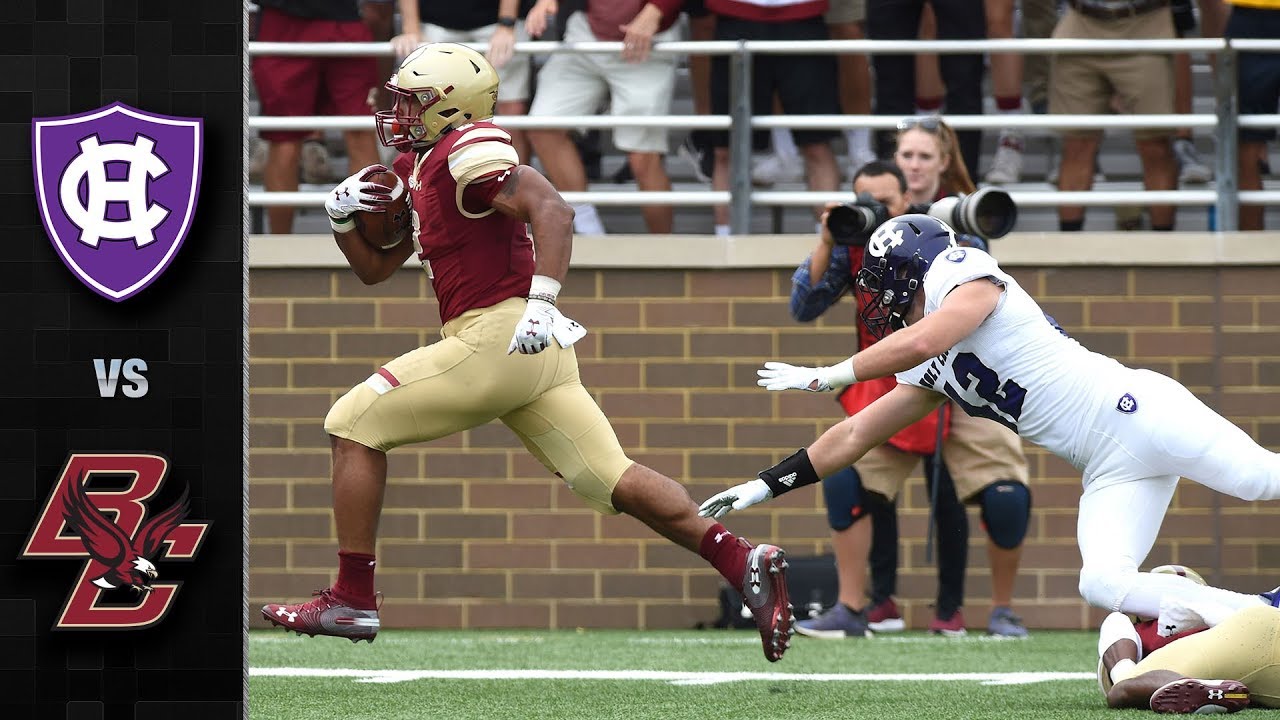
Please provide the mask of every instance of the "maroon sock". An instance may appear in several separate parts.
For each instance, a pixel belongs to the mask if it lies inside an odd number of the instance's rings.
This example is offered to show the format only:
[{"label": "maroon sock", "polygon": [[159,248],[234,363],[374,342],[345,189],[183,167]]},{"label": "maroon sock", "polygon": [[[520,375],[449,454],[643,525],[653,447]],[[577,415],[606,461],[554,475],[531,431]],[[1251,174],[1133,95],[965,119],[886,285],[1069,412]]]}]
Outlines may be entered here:
[{"label": "maroon sock", "polygon": [[334,595],[343,602],[357,609],[376,609],[376,599],[374,593],[374,577],[376,562],[375,555],[340,550],[338,579],[333,588]]},{"label": "maroon sock", "polygon": [[1015,96],[996,96],[995,101],[997,109],[1002,112],[1008,112],[1020,110],[1022,106],[1022,95]]},{"label": "maroon sock", "polygon": [[744,575],[747,557],[751,546],[748,542],[735,536],[717,522],[708,529],[700,544],[699,555],[706,560],[736,589],[740,590]]},{"label": "maroon sock", "polygon": [[916,109],[926,114],[935,113],[942,108],[944,100],[943,96],[929,97],[923,97],[917,96],[915,99],[915,105]]}]

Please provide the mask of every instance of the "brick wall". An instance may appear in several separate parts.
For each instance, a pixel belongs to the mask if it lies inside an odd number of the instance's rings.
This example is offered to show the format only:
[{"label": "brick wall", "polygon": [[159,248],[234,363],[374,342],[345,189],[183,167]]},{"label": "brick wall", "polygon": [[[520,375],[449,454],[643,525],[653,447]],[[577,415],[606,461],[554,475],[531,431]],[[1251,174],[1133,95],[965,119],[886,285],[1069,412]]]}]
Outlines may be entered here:
[{"label": "brick wall", "polygon": [[[543,470],[498,423],[432,443],[393,451],[381,531],[379,579],[387,625],[435,627],[568,627],[681,628],[715,617],[717,576],[696,557],[660,539],[631,518],[596,516]],[[577,347],[584,380],[610,418],[631,457],[683,481],[698,501],[755,473],[808,442],[839,416],[831,396],[766,393],[755,386],[755,369],[767,358],[826,363],[848,356],[853,307],[847,302],[813,325],[796,325],[786,313],[790,268],[730,270],[574,269],[567,281],[561,307],[592,331]],[[336,562],[329,484],[329,452],[321,422],[331,402],[388,358],[439,337],[436,305],[423,273],[405,271],[381,286],[366,289],[346,269],[255,269],[251,276],[251,602],[303,597],[331,582]],[[1227,267],[1221,271],[1221,306],[1214,303],[1218,279],[1213,267],[1010,269],[1072,335],[1091,348],[1177,377],[1268,447],[1280,448],[1280,285],[1275,267]],[[1183,481],[1148,564],[1178,562],[1195,566],[1224,586],[1255,592],[1273,586],[1280,566],[1279,506],[1238,502]],[[1033,482],[1034,514],[1016,590],[1016,605],[1032,627],[1086,627],[1100,617],[1077,598],[1075,526],[1080,477],[1066,462],[1028,446]],[[823,551],[828,532],[820,492],[800,491],[756,510],[731,516],[728,526],[754,540],[779,542],[794,556]],[[923,561],[927,500],[916,479],[902,501],[900,593],[915,628],[926,624],[935,590],[934,569]],[[973,512],[966,602],[971,624],[979,625],[990,606],[984,535]],[[1221,393],[1214,395],[1215,353],[1220,357]]]}]

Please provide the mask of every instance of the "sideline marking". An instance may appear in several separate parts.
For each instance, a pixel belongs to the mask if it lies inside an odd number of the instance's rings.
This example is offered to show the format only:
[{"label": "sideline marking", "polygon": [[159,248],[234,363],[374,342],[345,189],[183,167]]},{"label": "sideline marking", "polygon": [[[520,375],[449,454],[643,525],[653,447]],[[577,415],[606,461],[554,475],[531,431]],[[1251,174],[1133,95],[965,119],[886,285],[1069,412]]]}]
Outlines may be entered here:
[{"label": "sideline marking", "polygon": [[543,670],[537,669],[515,670],[391,670],[270,667],[250,667],[250,677],[337,678],[347,677],[363,683],[392,683],[431,679],[442,680],[630,680],[663,681],[675,685],[707,685],[747,681],[804,682],[971,681],[986,685],[1015,685],[1066,680],[1090,680],[1096,678],[1096,673],[1078,672],[943,673],[891,673],[881,674],[861,673],[839,674],[828,673],[808,674],[770,672],[703,672],[624,670],[587,671],[583,670]]}]

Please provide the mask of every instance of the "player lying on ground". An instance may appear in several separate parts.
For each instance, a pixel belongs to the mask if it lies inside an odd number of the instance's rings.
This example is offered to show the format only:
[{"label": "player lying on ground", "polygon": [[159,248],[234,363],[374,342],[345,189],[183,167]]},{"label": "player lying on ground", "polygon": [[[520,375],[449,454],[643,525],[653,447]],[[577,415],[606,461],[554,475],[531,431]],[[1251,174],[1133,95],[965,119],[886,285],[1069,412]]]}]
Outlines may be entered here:
[{"label": "player lying on ground", "polygon": [[[1250,706],[1280,708],[1280,609],[1263,605],[1235,611],[1219,606],[1187,607],[1176,599],[1167,599],[1159,619],[1135,618],[1113,612],[1104,621],[1099,632],[1099,684],[1110,708],[1149,708],[1157,712],[1205,714],[1231,712]],[[1199,575],[1189,570],[1186,575],[1203,584]],[[1153,569],[1156,574],[1171,566]]]},{"label": "player lying on ground", "polygon": [[927,215],[906,215],[883,223],[868,242],[858,283],[863,299],[861,314],[869,328],[896,329],[874,345],[835,366],[810,368],[769,361],[761,371],[759,384],[770,390],[828,391],[863,380],[896,374],[899,385],[871,405],[825,432],[817,441],[751,480],[713,496],[701,505],[703,515],[718,518],[818,480],[848,466],[950,397],[964,412],[994,420],[1062,457],[1084,473],[1078,520],[1078,544],[1083,559],[1078,590],[1095,607],[1156,618],[1165,593],[1235,609],[1272,604],[1272,597],[1238,593],[1199,585],[1182,576],[1140,573],[1138,569],[1152,547],[1180,476],[1234,497],[1252,501],[1280,498],[1280,456],[1263,448],[1172,379],[1156,372],[1128,368],[1113,359],[1086,349],[1049,321],[1035,301],[985,251],[957,246],[954,231],[943,222]]}]

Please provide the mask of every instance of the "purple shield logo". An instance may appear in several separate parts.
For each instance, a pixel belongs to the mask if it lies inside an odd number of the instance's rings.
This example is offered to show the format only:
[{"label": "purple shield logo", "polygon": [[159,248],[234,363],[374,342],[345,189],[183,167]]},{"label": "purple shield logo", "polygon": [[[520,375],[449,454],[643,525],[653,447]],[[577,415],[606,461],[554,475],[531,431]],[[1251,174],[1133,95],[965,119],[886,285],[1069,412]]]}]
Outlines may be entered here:
[{"label": "purple shield logo", "polygon": [[33,119],[34,170],[37,199],[44,226],[60,257],[73,274],[95,292],[117,303],[146,288],[169,266],[190,229],[199,189],[203,156],[203,121],[199,118],[172,117],[147,113],[118,102],[80,115]]}]

